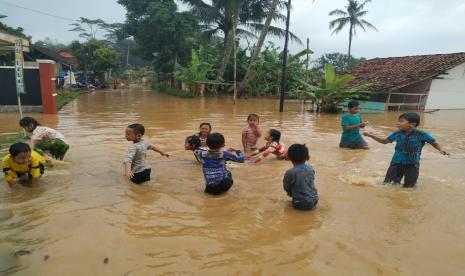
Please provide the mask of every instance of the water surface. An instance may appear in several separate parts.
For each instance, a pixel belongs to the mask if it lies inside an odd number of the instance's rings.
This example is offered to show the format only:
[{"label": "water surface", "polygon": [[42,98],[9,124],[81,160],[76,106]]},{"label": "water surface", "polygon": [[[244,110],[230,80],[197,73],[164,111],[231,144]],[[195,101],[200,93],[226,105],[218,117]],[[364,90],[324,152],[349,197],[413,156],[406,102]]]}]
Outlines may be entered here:
[{"label": "water surface", "polygon": [[[428,145],[423,150],[418,188],[408,190],[381,184],[395,145],[381,145],[369,140],[370,151],[354,151],[339,149],[340,129],[340,115],[317,115],[306,112],[299,103],[286,103],[286,113],[278,114],[278,100],[251,99],[238,101],[237,106],[226,98],[179,99],[140,89],[129,91],[113,91],[85,94],[65,107],[57,116],[32,114],[43,124],[58,129],[64,133],[72,147],[65,160],[70,163],[48,170],[40,185],[33,188],[17,187],[10,189],[0,180],[0,273],[15,273],[19,275],[153,275],[157,274],[246,275],[461,275],[465,274],[465,126],[465,111],[444,111],[422,115],[422,129],[432,132],[452,155],[449,159]],[[282,143],[307,143],[311,152],[311,162],[315,168],[320,201],[315,211],[307,212],[294,211],[282,187],[282,178],[290,163],[272,158],[258,165],[241,164],[232,169],[235,184],[227,194],[217,197],[205,195],[202,174],[191,153],[183,150],[184,137],[193,133],[201,122],[211,122],[213,130],[225,134],[227,146],[241,148],[241,131],[248,113],[260,114],[260,123],[265,129],[276,128],[282,131]],[[124,138],[125,125],[139,121],[147,127],[146,139],[173,155],[169,160],[150,152],[149,160],[152,165],[152,181],[142,186],[132,185],[124,178],[122,160],[129,143]],[[394,129],[399,113],[363,114],[372,123],[371,130],[386,135]],[[1,114],[0,133],[16,132],[18,118],[16,114]],[[11,251],[30,250],[32,254],[11,258]]]}]

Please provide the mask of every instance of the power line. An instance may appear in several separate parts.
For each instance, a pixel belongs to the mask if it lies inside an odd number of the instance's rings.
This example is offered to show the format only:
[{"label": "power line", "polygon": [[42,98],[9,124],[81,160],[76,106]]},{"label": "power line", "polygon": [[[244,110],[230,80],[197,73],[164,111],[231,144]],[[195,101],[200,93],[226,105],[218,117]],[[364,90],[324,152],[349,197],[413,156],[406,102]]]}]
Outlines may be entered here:
[{"label": "power line", "polygon": [[52,14],[38,10],[33,9],[15,4],[0,0],[0,3],[18,8],[41,14],[59,19],[70,21],[77,22],[78,20],[65,17],[57,15]]}]

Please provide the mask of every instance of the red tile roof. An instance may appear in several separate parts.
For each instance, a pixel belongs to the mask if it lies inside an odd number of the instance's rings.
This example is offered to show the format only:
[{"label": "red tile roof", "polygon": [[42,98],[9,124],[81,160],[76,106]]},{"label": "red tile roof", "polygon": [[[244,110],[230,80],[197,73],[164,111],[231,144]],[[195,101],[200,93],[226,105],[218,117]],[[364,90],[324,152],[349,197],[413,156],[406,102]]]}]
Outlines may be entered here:
[{"label": "red tile roof", "polygon": [[465,52],[460,53],[446,54],[427,55],[396,57],[371,59],[363,62],[358,65],[348,69],[347,73],[351,74],[356,78],[348,84],[354,86],[371,83],[369,90],[374,91],[385,91],[400,88],[414,83],[429,78],[442,74],[448,70],[465,62]]}]

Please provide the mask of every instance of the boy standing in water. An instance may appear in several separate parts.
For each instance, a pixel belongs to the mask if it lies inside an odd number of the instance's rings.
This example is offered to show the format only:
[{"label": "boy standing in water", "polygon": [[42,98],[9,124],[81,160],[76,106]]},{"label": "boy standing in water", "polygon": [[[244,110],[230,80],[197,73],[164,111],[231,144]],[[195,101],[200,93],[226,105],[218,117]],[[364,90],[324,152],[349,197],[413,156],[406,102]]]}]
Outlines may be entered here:
[{"label": "boy standing in water", "polygon": [[126,139],[133,142],[133,144],[129,146],[128,152],[124,160],[125,169],[125,173],[126,177],[136,184],[140,184],[150,180],[151,168],[149,164],[146,159],[146,154],[147,150],[152,150],[159,153],[163,156],[169,157],[170,156],[159,149],[149,142],[142,139],[142,137],[145,133],[145,129],[143,125],[139,124],[131,124],[126,128],[125,135]]},{"label": "boy standing in water", "polygon": [[220,151],[225,145],[225,140],[223,135],[219,133],[213,133],[208,136],[207,141],[208,150],[203,150],[199,149],[195,151],[196,154],[202,163],[204,177],[206,182],[205,193],[216,195],[223,193],[229,190],[233,184],[232,173],[226,169],[226,161],[230,161],[244,163],[244,156],[242,152],[231,148],[226,151]]},{"label": "boy standing in water", "polygon": [[261,135],[261,128],[259,124],[259,116],[256,114],[249,114],[247,118],[247,125],[243,128],[242,133],[242,142],[245,154],[246,153],[255,151],[257,148],[257,142],[259,137],[260,139]]},{"label": "boy standing in water", "polygon": [[30,146],[25,143],[17,143],[10,146],[9,150],[9,154],[3,158],[2,165],[3,171],[5,175],[5,181],[12,187],[15,179],[25,176],[33,183],[37,182],[39,178],[43,175],[45,167],[46,160],[40,154],[35,151],[32,151]]},{"label": "boy standing in water", "polygon": [[286,171],[283,181],[283,188],[292,199],[292,204],[294,208],[302,210],[309,210],[314,208],[318,202],[319,199],[317,190],[314,184],[314,177],[315,173],[313,167],[305,162],[310,159],[308,148],[303,144],[292,144],[288,150],[288,157],[293,164],[293,168]]},{"label": "boy standing in water", "polygon": [[368,125],[368,122],[362,122],[362,118],[360,114],[360,109],[359,102],[355,101],[350,101],[348,104],[348,113],[345,113],[342,117],[341,124],[343,130],[339,147],[343,148],[356,149],[369,149],[368,145],[360,134],[360,129]]},{"label": "boy standing in water", "polygon": [[446,151],[445,152],[435,138],[428,133],[417,129],[420,122],[420,118],[418,114],[414,113],[405,113],[400,116],[397,123],[398,131],[395,131],[386,138],[382,138],[378,137],[373,134],[365,132],[364,135],[372,138],[380,143],[384,144],[396,142],[395,152],[388,170],[384,181],[385,183],[392,182],[399,184],[404,177],[404,183],[403,187],[408,188],[413,187],[416,185],[419,174],[420,154],[425,143],[429,143],[443,155],[449,155]]}]

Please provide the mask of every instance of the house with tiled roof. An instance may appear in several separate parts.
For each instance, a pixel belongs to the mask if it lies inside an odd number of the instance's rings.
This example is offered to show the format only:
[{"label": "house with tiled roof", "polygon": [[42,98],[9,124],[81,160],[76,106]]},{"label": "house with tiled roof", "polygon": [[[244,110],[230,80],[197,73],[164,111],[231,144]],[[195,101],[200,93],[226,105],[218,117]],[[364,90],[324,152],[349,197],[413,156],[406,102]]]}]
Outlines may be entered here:
[{"label": "house with tiled roof", "polygon": [[367,92],[372,102],[378,103],[377,106],[387,110],[420,110],[443,109],[465,109],[465,53],[427,55],[383,58],[378,58],[367,60],[349,69],[347,72],[355,77],[348,85],[353,86],[369,83],[370,86]]}]

